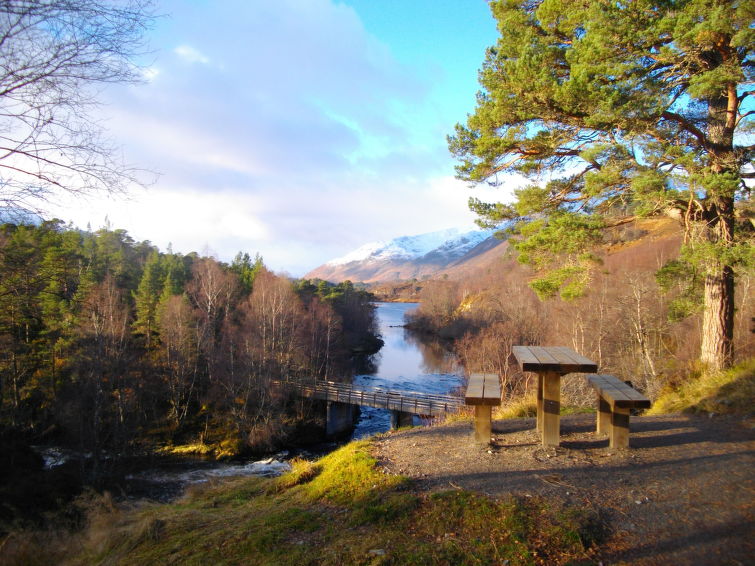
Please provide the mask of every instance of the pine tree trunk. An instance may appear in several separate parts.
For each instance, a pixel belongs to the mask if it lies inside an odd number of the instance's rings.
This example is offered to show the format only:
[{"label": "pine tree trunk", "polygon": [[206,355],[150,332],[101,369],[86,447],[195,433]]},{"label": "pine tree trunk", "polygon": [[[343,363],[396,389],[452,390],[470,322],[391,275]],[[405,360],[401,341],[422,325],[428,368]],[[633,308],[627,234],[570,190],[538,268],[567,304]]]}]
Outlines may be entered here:
[{"label": "pine tree trunk", "polygon": [[[705,215],[707,240],[722,249],[732,245],[734,241],[734,195],[737,183],[730,185],[725,182],[726,173],[734,173],[730,168],[735,161],[733,154],[733,135],[735,126],[737,93],[735,84],[731,82],[726,92],[709,101],[708,116],[708,129],[710,160],[710,172],[721,177],[709,184],[708,208]],[[734,274],[731,265],[727,265],[718,258],[713,265],[709,265],[705,277],[703,323],[702,330],[701,361],[714,369],[721,369],[731,366],[733,359],[734,296]],[[711,54],[711,61],[718,63],[719,54]]]},{"label": "pine tree trunk", "polygon": [[[734,272],[732,266],[717,261],[707,268],[704,285],[703,317],[701,351],[701,361],[713,369],[723,369],[729,367],[733,360],[733,340],[735,297]],[[733,231],[734,205],[733,198],[718,198],[709,213],[707,235],[708,241],[723,247],[733,244]]]},{"label": "pine tree trunk", "polygon": [[722,369],[731,366],[733,356],[734,298],[734,277],[732,268],[728,266],[722,266],[717,273],[708,273],[705,278],[703,323],[702,330],[701,361],[714,369]]}]

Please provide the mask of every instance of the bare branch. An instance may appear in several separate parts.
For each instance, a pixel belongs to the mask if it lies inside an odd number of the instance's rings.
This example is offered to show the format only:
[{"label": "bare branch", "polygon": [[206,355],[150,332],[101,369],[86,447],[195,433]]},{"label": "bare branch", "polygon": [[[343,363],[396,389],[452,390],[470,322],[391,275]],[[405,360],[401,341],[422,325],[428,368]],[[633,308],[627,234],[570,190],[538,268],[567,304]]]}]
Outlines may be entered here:
[{"label": "bare branch", "polygon": [[736,125],[738,125],[742,120],[751,115],[755,114],[755,110],[750,110],[752,111],[749,111],[739,115],[736,121]]},{"label": "bare branch", "polygon": [[98,103],[93,84],[141,81],[140,68],[133,62],[144,53],[143,34],[153,20],[152,0],[5,0],[0,5],[0,138],[5,142],[0,147],[0,206],[27,208],[30,199],[43,199],[56,190],[75,194],[94,191],[117,192],[134,182],[142,184],[136,177],[136,170],[122,162],[119,153],[105,137],[103,127],[89,116]]}]

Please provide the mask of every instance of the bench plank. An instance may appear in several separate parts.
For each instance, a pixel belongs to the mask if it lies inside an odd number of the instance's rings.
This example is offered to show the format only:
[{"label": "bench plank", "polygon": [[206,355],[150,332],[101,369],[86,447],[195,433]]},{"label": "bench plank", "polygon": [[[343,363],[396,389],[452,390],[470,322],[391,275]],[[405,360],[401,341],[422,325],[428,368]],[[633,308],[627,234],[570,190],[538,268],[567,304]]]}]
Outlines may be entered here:
[{"label": "bench plank", "polygon": [[549,347],[547,351],[556,362],[560,364],[567,365],[572,365],[576,363],[573,357],[562,347]]},{"label": "bench plank", "polygon": [[501,390],[499,378],[497,374],[488,374],[476,373],[470,375],[465,396],[465,403],[468,405],[481,405],[496,406],[501,404]]},{"label": "bench plank", "polygon": [[539,346],[531,346],[530,350],[532,353],[538,360],[541,365],[549,365],[560,364],[559,360],[548,351],[545,347]]},{"label": "bench plank", "polygon": [[474,381],[471,378],[465,394],[465,400],[467,403],[472,399],[479,399],[484,397],[483,391],[484,392],[483,382],[479,380]]},{"label": "bench plank", "polygon": [[564,356],[571,360],[571,363],[586,367],[595,368],[590,371],[597,371],[597,364],[591,360],[581,355],[575,351],[570,348],[561,346],[562,347],[554,347],[553,350],[559,351]]},{"label": "bench plank", "polygon": [[588,383],[610,402],[612,406],[624,408],[649,408],[652,402],[636,390],[613,376],[607,375],[587,375]]},{"label": "bench plank", "polygon": [[499,405],[501,401],[501,385],[499,377],[497,374],[485,374],[484,391],[485,397],[489,397],[497,400]]}]

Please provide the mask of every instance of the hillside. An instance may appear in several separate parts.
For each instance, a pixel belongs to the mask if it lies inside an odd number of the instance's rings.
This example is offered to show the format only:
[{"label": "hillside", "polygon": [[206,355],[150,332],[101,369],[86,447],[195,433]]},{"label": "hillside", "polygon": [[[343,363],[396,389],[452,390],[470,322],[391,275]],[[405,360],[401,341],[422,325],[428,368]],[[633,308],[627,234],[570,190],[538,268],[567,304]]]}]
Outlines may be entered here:
[{"label": "hillside", "polygon": [[[660,217],[637,220],[627,225],[606,230],[603,246],[597,251],[602,260],[604,270],[616,273],[627,269],[653,272],[662,266],[664,262],[678,254],[682,239],[682,232],[678,223],[670,218]],[[510,256],[506,254],[509,248],[509,241],[500,241],[499,245],[493,247],[473,257],[466,257],[450,266],[443,272],[449,280],[466,281],[493,272],[500,272],[502,265],[505,272],[520,271],[523,276],[531,275],[529,268],[522,267]]]},{"label": "hillside", "polygon": [[[520,286],[534,276],[533,270],[519,264],[509,250],[509,240],[490,239],[483,242],[474,251],[437,271],[419,278],[400,281],[382,279],[371,282],[369,289],[383,301],[422,301],[422,290],[435,282],[461,285],[469,292],[485,293],[499,287],[502,283],[509,287]],[[620,275],[628,270],[641,271],[652,274],[669,259],[676,257],[679,251],[682,239],[682,232],[677,222],[669,218],[643,219],[605,232],[604,245],[597,251],[603,263],[601,271]]]}]

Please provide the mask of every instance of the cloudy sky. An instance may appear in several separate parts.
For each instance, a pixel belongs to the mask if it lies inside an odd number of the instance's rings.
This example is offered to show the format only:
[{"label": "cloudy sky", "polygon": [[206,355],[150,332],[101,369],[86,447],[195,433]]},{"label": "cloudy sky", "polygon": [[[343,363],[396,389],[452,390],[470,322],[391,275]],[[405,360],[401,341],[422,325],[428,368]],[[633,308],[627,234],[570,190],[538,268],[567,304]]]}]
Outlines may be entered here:
[{"label": "cloudy sky", "polygon": [[446,135],[473,110],[477,75],[486,47],[495,43],[496,27],[484,0],[164,0],[158,10],[164,14],[148,37],[153,51],[143,84],[116,87],[104,93],[106,104],[102,109],[110,135],[122,145],[127,161],[160,174],[148,190],[134,189],[127,200],[90,199],[70,204],[60,203],[51,212],[82,227],[99,228],[108,219],[113,228],[124,228],[137,240],[150,240],[164,250],[170,243],[175,251],[209,253],[227,262],[239,251],[261,254],[269,268],[296,276],[368,242],[471,224],[473,216],[465,206],[469,196],[490,196],[482,189],[471,190],[453,178],[453,160],[446,147]]}]

